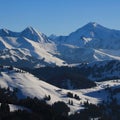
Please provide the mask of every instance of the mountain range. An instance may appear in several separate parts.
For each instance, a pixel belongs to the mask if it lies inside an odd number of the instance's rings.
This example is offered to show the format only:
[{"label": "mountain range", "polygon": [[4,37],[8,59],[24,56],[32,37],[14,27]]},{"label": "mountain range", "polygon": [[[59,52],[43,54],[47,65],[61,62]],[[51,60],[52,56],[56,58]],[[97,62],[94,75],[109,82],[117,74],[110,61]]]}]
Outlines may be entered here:
[{"label": "mountain range", "polygon": [[5,29],[1,29],[0,32],[0,63],[6,65],[13,65],[20,68],[20,67],[24,67],[35,68],[46,66],[65,66],[71,64],[78,64],[83,62],[88,63],[96,61],[111,60],[120,60],[120,31],[118,30],[109,29],[98,24],[94,22],[91,22],[80,28],[74,32],[71,33],[67,36],[58,36],[52,35],[48,37],[44,34],[38,31],[31,27],[28,27],[21,32],[13,32],[9,30]]},{"label": "mountain range", "polygon": [[115,49],[115,50],[120,48],[120,42],[119,44],[120,36],[120,31],[118,30],[109,29],[105,27],[94,22],[91,22],[89,23],[84,26],[80,28],[74,32],[71,33],[67,36],[50,37],[51,39],[53,38],[55,42],[59,42],[61,45],[61,43],[73,45],[80,47],[92,48],[99,49]]},{"label": "mountain range", "polygon": [[[13,32],[5,29],[1,29],[0,32],[0,63],[2,64],[9,65],[13,65],[17,67],[29,67],[33,68],[34,67],[38,67],[46,65],[62,65],[64,61],[52,55],[48,52],[48,50],[51,51],[53,50],[54,44],[55,43],[50,42],[48,38],[43,34],[39,32],[38,32],[34,29],[31,27],[29,27],[27,28],[21,32]],[[51,47],[52,49],[50,49]],[[49,49],[46,49],[47,48]]]}]

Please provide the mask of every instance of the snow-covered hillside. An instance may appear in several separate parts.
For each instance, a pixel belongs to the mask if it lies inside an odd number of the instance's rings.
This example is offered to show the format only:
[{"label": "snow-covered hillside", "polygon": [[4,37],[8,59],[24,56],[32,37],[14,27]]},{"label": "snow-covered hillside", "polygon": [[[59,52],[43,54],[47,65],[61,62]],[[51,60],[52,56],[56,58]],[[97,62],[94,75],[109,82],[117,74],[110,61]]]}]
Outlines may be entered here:
[{"label": "snow-covered hillside", "polygon": [[[10,70],[7,68],[2,68],[0,74],[0,85],[2,88],[6,88],[8,87],[12,90],[17,87],[18,91],[17,95],[19,99],[26,98],[28,96],[33,98],[36,97],[40,99],[42,99],[46,96],[50,95],[51,96],[51,100],[47,103],[51,104],[57,101],[65,101],[63,102],[68,103],[69,99],[67,96],[67,92],[69,92],[69,90],[59,89],[61,88],[56,87],[45,82],[41,80],[40,80],[31,74],[24,71],[22,71],[18,69],[14,68],[14,70]],[[73,100],[75,104],[74,106],[69,106],[71,107],[71,111],[77,111],[75,110],[79,109],[79,101],[75,99],[73,99]],[[90,99],[90,97],[85,96],[80,93],[79,94],[82,99],[80,100],[83,101],[88,98]],[[95,103],[98,100],[94,98],[91,98],[91,103],[93,99]],[[73,91],[74,95],[76,92]]]},{"label": "snow-covered hillside", "polygon": [[66,44],[59,44],[58,46],[57,44],[57,49],[59,54],[55,54],[57,58],[58,57],[62,59],[68,63],[71,64],[79,63],[84,62],[92,62],[97,61],[112,60],[120,60],[120,50],[114,50],[110,49],[112,50],[102,49],[97,49],[86,47],[80,47],[72,45]]},{"label": "snow-covered hillside", "polygon": [[46,65],[63,65],[63,63],[64,61],[50,54],[49,52],[53,52],[53,54],[55,50],[54,43],[49,40],[45,35],[41,33],[36,31],[36,30],[31,27],[29,27],[19,33],[12,32],[8,30],[4,29],[1,29],[0,32],[0,60],[1,64],[8,65],[14,65],[18,67],[38,67]]},{"label": "snow-covered hillside", "polygon": [[[87,89],[75,90],[69,90],[61,89],[40,80],[31,74],[21,70],[14,68],[13,70],[8,67],[5,67],[0,69],[0,85],[3,89],[5,86],[5,88],[9,87],[12,91],[15,88],[17,88],[17,95],[19,99],[24,98],[25,98],[28,96],[33,98],[34,97],[38,97],[36,98],[42,99],[46,96],[50,95],[51,97],[50,101],[48,101],[48,104],[52,104],[57,101],[63,101],[67,104],[68,104],[71,109],[71,112],[74,112],[78,110],[82,109],[82,103],[86,102],[84,101],[90,101],[88,102],[96,104],[98,103],[103,101],[103,100],[107,101],[108,97],[106,96],[110,94],[104,89],[109,87],[114,89],[120,87],[120,81],[118,80],[114,80],[103,82],[98,82],[96,87],[91,88]],[[73,98],[68,97],[67,94],[68,92],[72,93],[74,96],[75,94],[79,96],[80,100]],[[73,105],[69,105],[67,101],[71,100],[73,101]],[[114,95],[119,99],[119,94]]]},{"label": "snow-covered hillside", "polygon": [[109,29],[98,24],[94,22],[91,22],[80,28],[74,32],[73,32],[67,36],[55,36],[53,35],[49,37],[57,44],[57,50],[59,54],[55,55],[58,57],[64,60],[68,63],[73,64],[73,63],[88,62],[98,61],[111,60],[120,60],[120,31],[118,30]]}]

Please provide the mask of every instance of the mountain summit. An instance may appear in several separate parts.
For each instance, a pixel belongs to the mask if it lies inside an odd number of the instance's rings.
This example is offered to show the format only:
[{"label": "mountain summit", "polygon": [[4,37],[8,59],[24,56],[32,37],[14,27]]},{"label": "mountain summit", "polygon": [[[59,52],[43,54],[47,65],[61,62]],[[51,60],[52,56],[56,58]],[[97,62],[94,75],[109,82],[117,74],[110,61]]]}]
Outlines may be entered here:
[{"label": "mountain summit", "polygon": [[82,28],[86,28],[84,27],[89,28],[93,28],[91,29],[98,27],[104,27],[99,24],[95,22],[89,22],[89,23],[83,26]]},{"label": "mountain summit", "polygon": [[3,37],[18,37],[19,38],[24,37],[31,40],[38,42],[44,43],[45,42],[49,42],[48,38],[47,37],[47,36],[42,33],[37,31],[37,30],[32,27],[28,27],[26,28],[21,32],[14,32],[7,29],[0,29],[0,36]]},{"label": "mountain summit", "polygon": [[[25,37],[31,40],[33,40],[37,42],[43,42],[41,43],[48,42],[48,40],[46,36],[42,33],[39,32],[35,29],[31,27],[28,27],[22,31],[21,34],[22,37]],[[44,37],[44,38],[43,39],[43,37]]]},{"label": "mountain summit", "polygon": [[[58,43],[66,44],[75,45],[79,47],[86,47],[95,48],[99,49],[97,48],[106,49],[119,49],[120,47],[120,31],[118,30],[109,29],[95,22],[91,22],[87,24],[82,27],[71,33],[67,36],[60,36],[54,39],[55,42]],[[112,43],[114,44],[111,44]]]}]

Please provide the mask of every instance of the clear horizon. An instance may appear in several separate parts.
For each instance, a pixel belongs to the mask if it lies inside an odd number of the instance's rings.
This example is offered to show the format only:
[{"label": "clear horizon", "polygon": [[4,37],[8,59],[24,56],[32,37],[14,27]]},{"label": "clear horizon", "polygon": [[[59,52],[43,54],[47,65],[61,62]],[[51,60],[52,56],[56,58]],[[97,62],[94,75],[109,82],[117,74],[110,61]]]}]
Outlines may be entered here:
[{"label": "clear horizon", "polygon": [[19,2],[16,0],[0,0],[0,29],[2,28],[6,28],[10,30],[19,32],[26,28],[26,27],[31,26],[43,33],[47,35],[53,34],[60,35],[67,35],[72,32],[90,22],[96,22],[104,26],[112,29],[116,29],[120,30],[120,17],[119,13],[120,9],[120,1],[118,0],[112,1],[114,0],[99,0],[101,1],[95,0],[58,0],[60,1],[54,0],[20,0]]}]

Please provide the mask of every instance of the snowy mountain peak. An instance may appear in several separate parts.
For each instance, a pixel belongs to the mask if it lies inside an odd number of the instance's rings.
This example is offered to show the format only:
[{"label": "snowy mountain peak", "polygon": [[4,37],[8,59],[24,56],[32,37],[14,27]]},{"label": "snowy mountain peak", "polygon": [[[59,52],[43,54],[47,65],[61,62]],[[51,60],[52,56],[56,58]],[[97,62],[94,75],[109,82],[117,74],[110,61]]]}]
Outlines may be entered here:
[{"label": "snowy mountain peak", "polygon": [[57,43],[63,44],[67,44],[74,45],[80,47],[84,47],[98,49],[115,49],[115,50],[120,48],[120,31],[118,30],[110,29],[99,24],[95,22],[89,22],[89,23],[80,28],[75,31],[71,33],[67,36],[60,36],[56,38],[52,39]]},{"label": "snowy mountain peak", "polygon": [[92,23],[94,27],[97,27],[98,24],[95,22]]},{"label": "snowy mountain peak", "polygon": [[[28,27],[24,29],[21,33],[21,35],[27,38],[32,39],[34,35],[35,36],[39,36],[39,34],[35,29],[31,27]],[[35,38],[34,37],[34,39],[35,39]]]},{"label": "snowy mountain peak", "polygon": [[5,37],[18,37],[19,35],[19,33],[18,32],[14,32],[4,28],[5,29],[0,29],[0,36]]},{"label": "snowy mountain peak", "polygon": [[6,29],[0,29],[0,36],[9,36],[10,31]]},{"label": "snowy mountain peak", "polygon": [[33,27],[30,26],[26,28],[21,32],[25,32],[33,34],[37,32]]},{"label": "snowy mountain peak", "polygon": [[96,22],[90,22],[87,24],[90,24],[95,27],[100,26],[102,26]]},{"label": "snowy mountain peak", "polygon": [[[45,37],[45,35],[39,32],[35,29],[31,27],[28,27],[22,31],[21,34],[22,37],[25,37],[36,42],[40,42],[43,43],[47,41],[46,38],[48,37]],[[45,39],[44,40],[44,38],[45,38]]]},{"label": "snowy mountain peak", "polygon": [[90,22],[86,25],[84,26],[88,26],[97,27],[99,24],[95,22]]},{"label": "snowy mountain peak", "polygon": [[81,28],[78,30],[85,29],[91,30],[98,29],[109,29],[107,28],[106,28],[103,26],[95,22],[89,22],[89,23],[85,25]]}]

